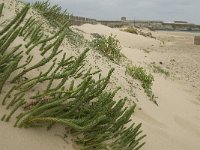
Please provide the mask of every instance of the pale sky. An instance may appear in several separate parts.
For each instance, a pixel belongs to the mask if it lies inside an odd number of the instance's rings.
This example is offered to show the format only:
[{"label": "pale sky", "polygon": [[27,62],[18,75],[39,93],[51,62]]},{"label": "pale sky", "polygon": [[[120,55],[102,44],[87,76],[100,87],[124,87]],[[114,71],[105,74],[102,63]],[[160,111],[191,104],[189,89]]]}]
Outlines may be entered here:
[{"label": "pale sky", "polygon": [[[62,6],[62,7],[75,15],[92,18],[96,19],[109,20],[119,20],[123,15],[129,19],[144,20],[153,20],[172,21],[176,20],[187,21],[193,23],[200,24],[200,0],[49,0],[53,4],[58,4]],[[41,0],[21,0],[26,2],[43,1]]]}]

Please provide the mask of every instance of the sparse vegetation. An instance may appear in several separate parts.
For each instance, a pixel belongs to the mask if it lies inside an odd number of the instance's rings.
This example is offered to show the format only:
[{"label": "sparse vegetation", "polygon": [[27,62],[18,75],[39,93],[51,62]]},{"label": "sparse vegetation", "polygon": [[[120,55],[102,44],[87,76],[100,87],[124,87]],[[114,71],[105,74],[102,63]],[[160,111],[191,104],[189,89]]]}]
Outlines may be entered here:
[{"label": "sparse vegetation", "polygon": [[105,36],[100,37],[102,38],[98,38],[94,39],[91,43],[91,46],[96,50],[97,50],[110,59],[114,61],[120,61],[121,55],[120,51],[121,51],[120,43],[119,40],[116,39],[116,36],[111,35],[107,37]]},{"label": "sparse vegetation", "polygon": [[40,1],[35,2],[32,6],[40,12],[49,22],[49,23],[55,27],[62,27],[67,21],[70,22],[69,19],[70,21],[70,14],[66,11],[68,10],[63,11],[61,6],[55,5],[51,5],[49,1],[50,0],[48,0],[44,2],[38,2]]},{"label": "sparse vegetation", "polygon": [[[23,127],[27,128],[34,127],[46,127],[49,129],[56,124],[62,124],[69,130],[74,137],[74,140],[80,149],[95,150],[109,149],[116,150],[122,149],[133,150],[139,150],[145,143],[141,140],[147,135],[143,135],[141,128],[142,124],[135,125],[134,123],[129,126],[128,124],[131,120],[131,116],[134,112],[135,106],[126,107],[125,105],[127,98],[123,98],[117,101],[113,99],[119,88],[112,92],[105,91],[114,69],[111,69],[106,77],[102,77],[99,70],[93,72],[91,68],[84,68],[86,55],[89,50],[87,47],[78,57],[66,57],[66,53],[63,53],[61,61],[57,61],[57,55],[63,51],[59,49],[66,35],[67,24],[64,24],[59,31],[50,37],[39,38],[39,33],[42,33],[42,28],[37,28],[31,35],[29,28],[31,20],[30,17],[22,27],[22,23],[30,7],[28,4],[21,11],[4,29],[0,31],[0,91],[6,86],[7,80],[12,81],[13,85],[2,100],[2,105],[6,107],[9,112],[3,115],[2,121],[8,121],[14,118],[13,114],[17,115],[16,120],[15,127]],[[119,41],[111,36],[107,38],[101,39],[99,48],[107,48],[106,54],[114,59],[120,60],[120,52]],[[19,43],[20,45],[16,47],[9,53],[7,49],[11,49],[10,45],[18,38],[23,38],[28,37],[30,40],[28,44]],[[37,53],[41,54],[41,60],[30,66],[34,56],[29,54],[33,50]],[[43,70],[33,77],[27,78],[26,74],[39,69]],[[36,89],[37,85],[42,85],[38,92],[34,92],[30,95],[29,91]],[[40,68],[49,63],[52,63],[47,70]],[[13,74],[13,72],[19,69],[23,70],[18,74]],[[22,58],[26,58],[25,64],[20,65]],[[28,50],[22,52],[20,48],[22,46]],[[98,75],[99,77],[96,81],[93,75]],[[46,51],[50,51],[47,55]],[[13,78],[10,78],[11,73]],[[47,3],[44,4],[46,8]]]},{"label": "sparse vegetation", "polygon": [[51,5],[49,1],[48,0],[44,2],[38,2],[38,1],[33,4],[32,3],[32,7],[39,11],[49,22],[53,27],[58,28],[56,27],[62,28],[64,24],[67,30],[66,32],[67,32],[66,36],[68,40],[69,43],[75,47],[78,47],[84,44],[85,42],[83,35],[80,34],[80,33],[72,31],[69,27],[70,25],[70,14],[66,11],[68,10],[63,11],[61,7],[57,5]]},{"label": "sparse vegetation", "polygon": [[146,32],[146,33],[141,30],[138,29],[138,31],[136,28],[132,27],[129,27],[127,28],[123,30],[121,30],[129,33],[141,35],[145,37],[148,37],[156,39],[155,36],[154,38],[151,32]]},{"label": "sparse vegetation", "polygon": [[4,3],[1,3],[0,6],[0,18],[2,15],[4,5]]},{"label": "sparse vegetation", "polygon": [[135,79],[139,80],[142,84],[142,86],[147,95],[150,99],[152,101],[157,105],[158,105],[155,99],[154,95],[152,91],[152,87],[154,79],[154,77],[150,74],[147,73],[142,67],[132,66],[127,66],[126,71],[129,75]]},{"label": "sparse vegetation", "polygon": [[73,31],[70,29],[69,29],[66,35],[66,36],[68,40],[69,44],[71,44],[71,46],[74,46],[76,48],[81,46],[85,46],[87,44],[87,40],[85,40],[83,35],[81,33],[74,31]]},{"label": "sparse vegetation", "polygon": [[169,76],[170,74],[170,73],[159,66],[155,65],[152,65],[154,73],[160,73],[166,75],[164,76]]},{"label": "sparse vegetation", "polygon": [[129,27],[125,29],[122,31],[128,32],[134,34],[138,34],[138,32],[135,28],[131,27]]},{"label": "sparse vegetation", "polygon": [[146,53],[150,53],[151,51],[147,49],[143,49],[144,52]]}]

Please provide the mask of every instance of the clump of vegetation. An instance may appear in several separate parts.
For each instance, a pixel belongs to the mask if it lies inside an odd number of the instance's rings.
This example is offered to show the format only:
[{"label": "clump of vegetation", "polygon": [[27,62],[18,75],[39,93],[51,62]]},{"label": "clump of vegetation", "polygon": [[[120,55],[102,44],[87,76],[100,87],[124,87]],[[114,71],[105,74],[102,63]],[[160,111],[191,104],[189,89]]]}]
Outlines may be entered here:
[{"label": "clump of vegetation", "polygon": [[[4,29],[0,31],[0,92],[6,84],[6,81],[12,81],[13,85],[2,100],[2,105],[6,107],[9,113],[4,114],[1,120],[8,122],[16,114],[16,120],[15,127],[23,127],[27,128],[34,127],[46,127],[49,129],[56,124],[61,124],[69,130],[74,137],[74,140],[78,145],[80,149],[95,150],[109,149],[116,150],[120,149],[137,150],[141,148],[145,143],[140,141],[147,135],[143,135],[141,128],[142,124],[135,125],[137,124],[128,125],[135,110],[135,106],[127,107],[125,105],[127,98],[123,98],[117,101],[113,100],[119,88],[111,92],[106,91],[106,88],[109,82],[114,69],[111,69],[106,77],[102,77],[99,70],[93,72],[91,68],[88,69],[84,68],[86,55],[89,50],[87,47],[77,58],[73,57],[67,58],[65,53],[60,61],[57,61],[56,56],[61,52],[60,47],[66,35],[66,25],[62,26],[59,31],[50,37],[44,37],[35,41],[36,36],[39,31],[34,30],[34,35],[29,36],[31,43],[27,45],[22,43],[10,52],[8,50],[17,37],[28,36],[28,28],[31,18],[28,19],[24,26],[21,25],[30,7],[28,4],[21,11]],[[30,63],[34,57],[29,54],[33,49],[33,48],[38,49],[42,57],[37,63],[30,66]],[[28,72],[30,73],[34,70],[43,70],[33,77],[27,78],[25,76]],[[29,91],[36,89],[37,85],[41,87],[40,91],[34,92],[30,95]],[[40,68],[50,62],[52,63],[47,70]],[[25,64],[19,65],[22,58],[27,57]],[[14,76],[14,71],[19,69],[23,69],[20,73]],[[26,51],[20,51],[21,46],[27,49]],[[47,51],[51,51],[45,57],[43,56]],[[94,75],[98,75],[99,77],[96,81]],[[13,78],[11,80],[10,78],[11,73]]]},{"label": "clump of vegetation", "polygon": [[69,27],[70,25],[70,17],[71,15],[66,11],[68,10],[63,11],[61,7],[57,5],[51,5],[49,1],[42,2],[38,2],[38,1],[33,4],[32,3],[32,7],[39,11],[49,22],[53,27],[59,27],[59,28],[63,27],[64,24],[66,24],[67,33],[66,36],[68,40],[68,42],[72,45],[76,47],[78,47],[84,44],[85,42],[84,38],[83,37],[80,33],[72,31]]},{"label": "clump of vegetation", "polygon": [[125,29],[122,31],[128,32],[134,34],[138,34],[138,32],[135,28],[131,27],[129,27]]},{"label": "clump of vegetation", "polygon": [[147,49],[143,49],[144,52],[146,53],[150,53],[151,51]]},{"label": "clump of vegetation", "polygon": [[49,22],[49,23],[55,27],[60,27],[66,22],[70,20],[70,14],[66,11],[68,10],[63,11],[61,6],[55,5],[51,5],[49,1],[50,0],[48,0],[44,2],[38,2],[40,1],[35,2],[32,6],[40,12],[41,12],[41,13]]},{"label": "clump of vegetation", "polygon": [[157,105],[158,105],[155,99],[154,95],[152,91],[152,87],[154,79],[154,77],[150,74],[147,73],[142,67],[132,66],[127,66],[126,71],[129,75],[135,79],[139,80],[142,84],[142,86],[145,92],[150,99],[152,101]]},{"label": "clump of vegetation", "polygon": [[0,18],[2,15],[4,5],[4,3],[1,3],[0,6]]},{"label": "clump of vegetation", "polygon": [[69,43],[76,48],[81,46],[85,46],[83,45],[87,43],[87,42],[84,37],[83,34],[80,33],[76,31],[72,31],[74,30],[69,29],[66,35],[67,38]]},{"label": "clump of vegetation", "polygon": [[170,73],[159,66],[153,65],[152,64],[153,70],[153,72],[156,73],[160,73],[166,75],[164,76],[169,76],[170,74]]},{"label": "clump of vegetation", "polygon": [[116,36],[111,35],[107,37],[106,36],[102,36],[99,38],[95,38],[91,43],[92,49],[93,47],[96,51],[97,50],[110,59],[114,61],[120,61],[121,55],[121,48],[120,43],[118,39],[116,39]]}]

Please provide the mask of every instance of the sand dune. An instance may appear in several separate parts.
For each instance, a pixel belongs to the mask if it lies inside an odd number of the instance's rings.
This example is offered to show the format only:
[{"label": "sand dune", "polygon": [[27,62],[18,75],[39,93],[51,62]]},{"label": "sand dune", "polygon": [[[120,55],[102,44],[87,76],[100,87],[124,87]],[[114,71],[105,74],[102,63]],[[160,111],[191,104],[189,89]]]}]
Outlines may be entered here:
[{"label": "sand dune", "polygon": [[111,28],[100,24],[94,25],[89,24],[85,24],[81,26],[73,26],[73,27],[81,30],[88,34],[93,33],[97,33],[101,35],[106,35],[108,36],[112,34],[117,36],[117,37],[123,46],[131,48],[136,48],[143,49],[153,47],[158,47],[161,42],[152,38],[145,37],[141,35],[137,35],[121,31],[120,30],[120,29],[115,28]]},{"label": "sand dune", "polygon": [[[187,91],[188,87],[186,88],[187,85],[190,86],[190,83],[182,83],[184,79],[183,80],[171,81],[175,78],[167,79],[162,76],[158,75],[154,75],[155,79],[153,87],[153,91],[158,98],[159,107],[157,107],[146,100],[145,96],[138,94],[139,104],[142,109],[141,111],[136,112],[135,120],[143,122],[145,132],[148,133],[147,142],[144,148],[146,150],[173,150],[187,150],[191,149],[194,150],[198,150],[200,147],[199,141],[200,137],[199,133],[200,131],[200,120],[198,116],[200,112],[200,107],[192,102],[200,104],[195,94]],[[158,40],[148,38],[137,35],[126,33],[118,29],[114,29],[100,25],[84,25],[77,28],[82,30],[87,33],[97,33],[105,35],[113,34],[118,36],[117,37],[120,41],[123,47],[122,52],[127,58],[136,64],[143,66],[155,61],[158,63],[161,61],[165,63],[164,61],[168,56],[168,59],[171,58],[172,49],[170,52],[163,52]],[[177,44],[173,44],[185,36],[188,37],[193,35],[185,33],[181,34],[173,33],[167,35],[162,33],[152,33],[158,36],[166,37],[171,39],[173,43],[169,43],[172,42],[166,40],[165,49],[168,45],[172,44],[175,50]],[[141,50],[143,48],[149,48],[150,52],[148,55],[145,51]],[[174,50],[173,53],[177,56],[179,55],[179,51]],[[193,45],[192,40],[191,39],[189,45]],[[193,59],[185,53],[185,54],[189,59]],[[178,68],[182,66],[180,66],[173,66]],[[169,37],[172,36],[173,40]],[[181,60],[185,62],[186,64],[185,60]],[[188,47],[188,49],[192,46]],[[188,67],[189,70],[189,64]]]},{"label": "sand dune", "polygon": [[[111,79],[108,89],[114,89],[120,85],[123,89],[117,94],[116,98],[128,97],[130,106],[133,102],[137,102],[138,108],[134,116],[132,117],[134,122],[142,122],[144,133],[148,134],[145,139],[146,145],[141,149],[146,150],[200,150],[200,114],[199,87],[200,83],[199,78],[200,62],[199,47],[192,46],[192,39],[193,35],[186,33],[182,34],[178,33],[168,33],[152,32],[156,37],[158,39],[154,39],[124,32],[119,29],[110,28],[99,24],[95,25],[86,24],[81,26],[73,26],[74,29],[78,29],[83,31],[84,36],[88,39],[92,38],[91,33],[97,33],[101,35],[116,35],[122,46],[122,53],[127,57],[127,61],[145,68],[150,72],[149,64],[153,62],[168,70],[170,73],[170,77],[166,77],[161,74],[156,74],[152,72],[155,78],[153,86],[153,92],[157,98],[158,106],[151,102],[146,95],[139,82],[133,79],[125,74],[125,67],[128,62],[123,62],[119,65],[110,61],[95,51],[90,51],[87,60],[87,67],[91,67],[101,69],[103,75],[106,75],[108,71],[112,66],[116,69]],[[59,126],[54,127],[52,130],[48,131],[45,129],[21,129],[12,127],[14,120],[8,123],[0,122],[0,150],[73,150],[74,148],[69,136],[68,138],[63,138],[63,127]],[[4,21],[12,18],[15,14],[16,8],[21,7],[13,0],[8,2],[5,8],[3,19]],[[69,47],[66,40],[62,47],[69,56],[76,56],[84,49],[81,48],[77,51],[70,47]],[[32,61],[34,63],[40,60],[40,54],[36,49],[31,54],[37,57]],[[31,77],[40,72],[42,70],[37,70],[26,76]],[[6,111],[4,107],[0,106],[0,115],[2,116]],[[23,40],[19,37],[12,46],[15,46]],[[8,82],[1,99],[7,90],[11,88],[9,82]],[[47,70],[51,63],[42,68],[43,70]],[[33,10],[29,15],[37,14]],[[62,54],[60,54],[58,59],[61,59]],[[6,1],[0,0],[0,3]],[[39,17],[45,22],[40,15]],[[162,61],[162,65],[158,64]],[[182,41],[188,41],[185,43]]]}]

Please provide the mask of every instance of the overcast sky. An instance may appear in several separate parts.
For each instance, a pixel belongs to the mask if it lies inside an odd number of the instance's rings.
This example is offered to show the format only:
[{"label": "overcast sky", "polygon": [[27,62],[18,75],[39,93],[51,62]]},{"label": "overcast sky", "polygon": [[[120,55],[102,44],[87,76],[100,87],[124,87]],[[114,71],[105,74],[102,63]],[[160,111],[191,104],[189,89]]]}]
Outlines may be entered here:
[{"label": "overcast sky", "polygon": [[[200,0],[49,0],[53,4],[58,4],[62,6],[62,7],[75,15],[93,18],[95,19],[110,20],[119,20],[122,16],[126,16],[128,19],[145,20],[153,20],[172,21],[177,20],[186,21],[198,24],[200,24]],[[22,0],[25,1],[33,2],[37,0]]]}]

